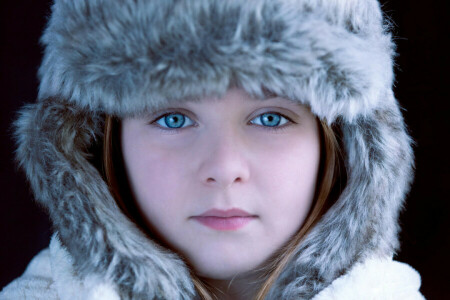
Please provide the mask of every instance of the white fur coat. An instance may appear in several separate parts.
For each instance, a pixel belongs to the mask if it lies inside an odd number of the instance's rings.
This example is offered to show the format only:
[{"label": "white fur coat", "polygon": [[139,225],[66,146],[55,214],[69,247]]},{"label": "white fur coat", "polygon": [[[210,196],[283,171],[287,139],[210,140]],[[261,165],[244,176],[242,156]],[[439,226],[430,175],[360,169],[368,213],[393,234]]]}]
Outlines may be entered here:
[{"label": "white fur coat", "polygon": [[[0,300],[25,299],[42,299],[51,300],[55,299],[68,300],[95,300],[104,299],[113,300],[120,299],[113,286],[105,282],[99,282],[94,279],[88,279],[80,280],[72,266],[72,259],[67,251],[60,243],[57,236],[53,236],[49,248],[43,250],[31,261],[23,275],[4,288],[0,294]],[[425,299],[419,292],[420,284],[420,275],[412,268],[406,264],[394,261],[389,258],[369,258],[364,261],[356,264],[348,273],[338,278],[313,298],[313,300],[376,300],[380,299],[385,300],[391,299],[399,300],[403,299],[414,300]]]}]

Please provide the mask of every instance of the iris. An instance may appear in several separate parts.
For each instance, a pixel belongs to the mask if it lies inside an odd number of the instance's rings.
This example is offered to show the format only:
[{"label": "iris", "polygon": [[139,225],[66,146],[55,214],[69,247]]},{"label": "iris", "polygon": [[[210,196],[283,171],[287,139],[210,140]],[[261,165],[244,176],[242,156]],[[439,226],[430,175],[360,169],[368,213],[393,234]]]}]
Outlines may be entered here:
[{"label": "iris", "polygon": [[165,124],[170,128],[179,128],[183,126],[185,122],[185,116],[177,113],[178,114],[170,114],[165,116],[164,119]]},{"label": "iris", "polygon": [[277,126],[279,125],[281,120],[281,116],[277,114],[271,113],[265,113],[260,116],[260,120],[263,125],[271,127]]}]

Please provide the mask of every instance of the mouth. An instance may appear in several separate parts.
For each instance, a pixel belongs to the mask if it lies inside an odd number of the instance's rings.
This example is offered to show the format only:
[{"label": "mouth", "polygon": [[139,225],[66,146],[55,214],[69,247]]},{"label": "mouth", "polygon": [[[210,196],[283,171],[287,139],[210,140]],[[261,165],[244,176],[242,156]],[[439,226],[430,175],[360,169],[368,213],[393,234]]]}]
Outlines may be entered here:
[{"label": "mouth", "polygon": [[258,217],[249,213],[245,211],[238,209],[221,210],[217,209],[212,209],[205,212],[200,215],[191,217],[194,220],[205,226],[215,230],[224,231],[232,231],[237,230],[242,228]]}]

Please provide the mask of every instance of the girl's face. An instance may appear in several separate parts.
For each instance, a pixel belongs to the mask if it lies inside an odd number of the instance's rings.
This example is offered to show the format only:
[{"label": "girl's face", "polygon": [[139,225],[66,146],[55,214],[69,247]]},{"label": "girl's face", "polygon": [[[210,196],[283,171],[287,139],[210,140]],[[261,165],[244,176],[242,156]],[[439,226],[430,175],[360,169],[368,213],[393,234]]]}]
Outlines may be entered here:
[{"label": "girl's face", "polygon": [[320,158],[320,143],[318,123],[308,108],[282,98],[259,100],[253,98],[241,89],[230,89],[222,99],[206,98],[198,102],[185,102],[148,115],[124,119],[122,123],[122,147],[126,169],[138,207],[151,228],[171,246],[185,256],[200,276],[212,279],[226,280],[259,267],[297,232],[303,223],[312,203],[315,190]]}]

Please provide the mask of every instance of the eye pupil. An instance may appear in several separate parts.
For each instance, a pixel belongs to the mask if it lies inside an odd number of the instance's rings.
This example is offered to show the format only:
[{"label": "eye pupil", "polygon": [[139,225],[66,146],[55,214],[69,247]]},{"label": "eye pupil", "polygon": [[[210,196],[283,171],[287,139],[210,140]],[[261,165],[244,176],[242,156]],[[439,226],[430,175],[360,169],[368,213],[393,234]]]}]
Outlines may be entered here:
[{"label": "eye pupil", "polygon": [[261,118],[261,123],[266,126],[273,127],[279,125],[281,119],[279,115],[271,113],[267,113],[262,115],[261,114],[260,120]]},{"label": "eye pupil", "polygon": [[185,119],[183,115],[179,114],[172,114],[165,116],[165,121],[166,125],[170,128],[180,128],[185,123]]}]

